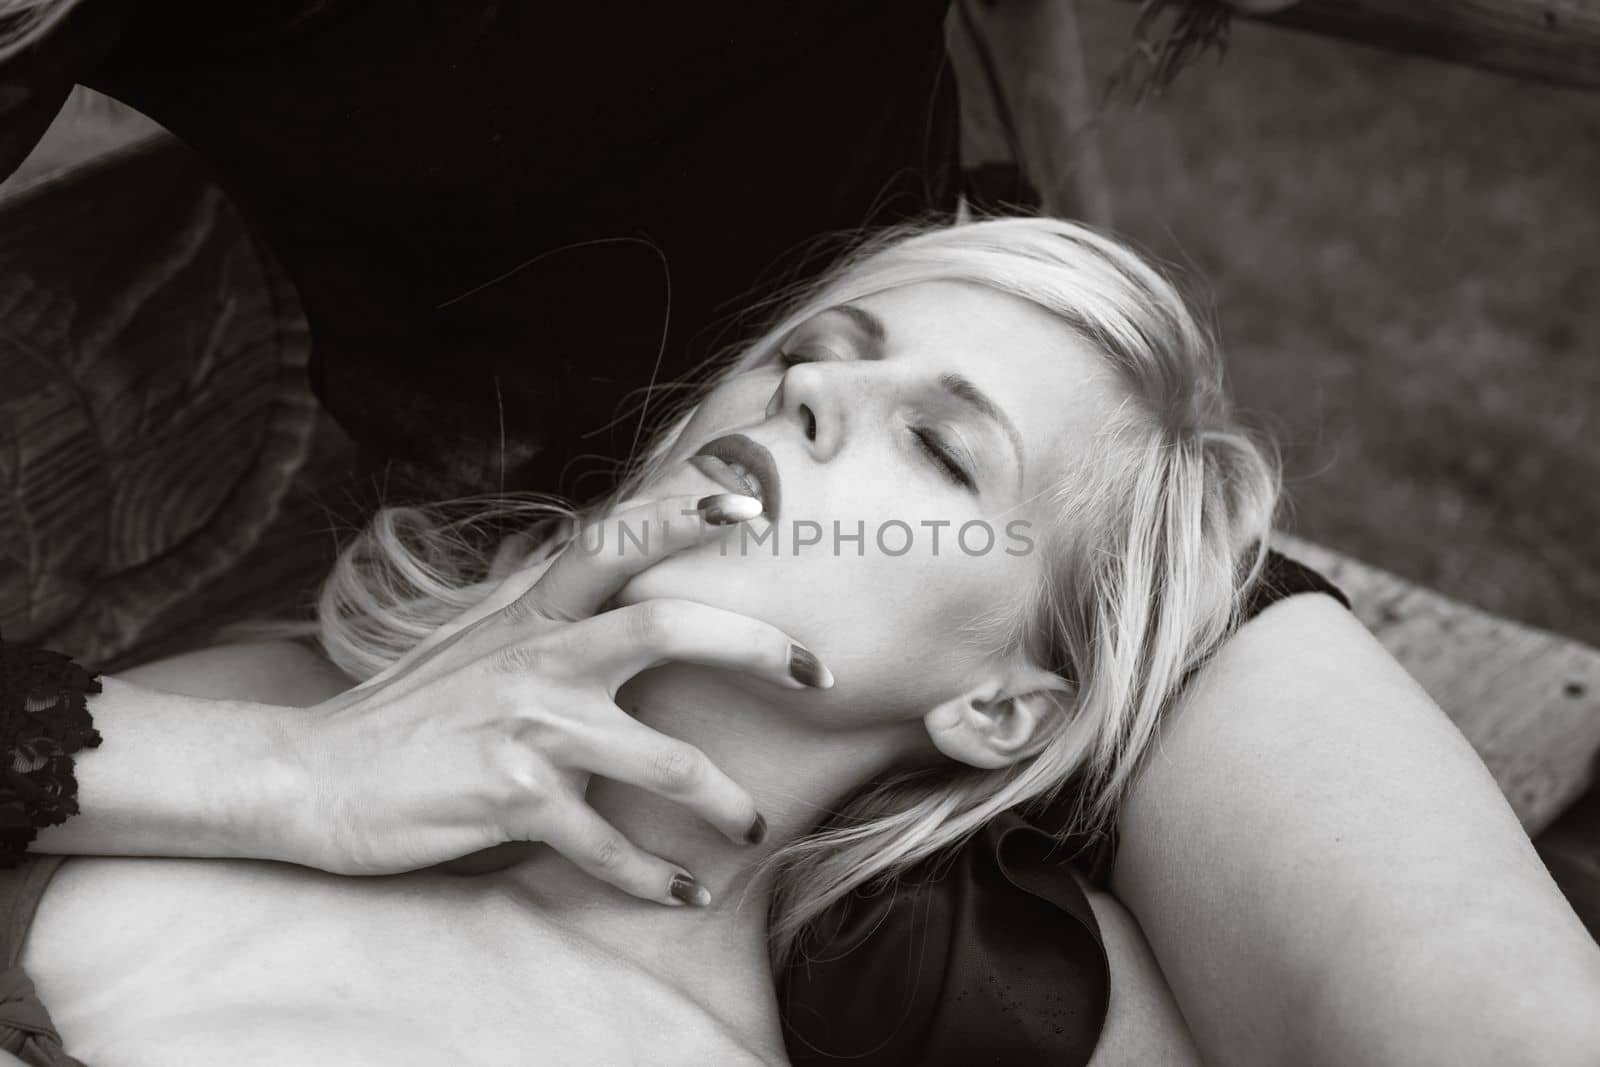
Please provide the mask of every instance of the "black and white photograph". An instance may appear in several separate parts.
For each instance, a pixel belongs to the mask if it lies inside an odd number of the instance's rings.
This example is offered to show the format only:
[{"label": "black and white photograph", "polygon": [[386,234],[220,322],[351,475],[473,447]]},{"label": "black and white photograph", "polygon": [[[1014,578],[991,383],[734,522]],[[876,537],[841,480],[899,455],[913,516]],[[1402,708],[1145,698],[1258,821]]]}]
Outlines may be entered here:
[{"label": "black and white photograph", "polygon": [[445,0],[0,0],[0,1067],[1595,1067],[1600,1049],[1600,0],[709,0],[688,4]]}]

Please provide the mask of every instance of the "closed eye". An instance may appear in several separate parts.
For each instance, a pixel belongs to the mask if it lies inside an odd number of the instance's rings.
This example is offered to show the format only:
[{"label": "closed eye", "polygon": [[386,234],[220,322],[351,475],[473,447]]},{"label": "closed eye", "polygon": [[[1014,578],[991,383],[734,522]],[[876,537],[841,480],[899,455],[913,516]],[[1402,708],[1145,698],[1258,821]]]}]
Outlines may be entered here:
[{"label": "closed eye", "polygon": [[[919,448],[937,468],[942,476],[959,487],[975,491],[976,487],[974,478],[960,463],[953,452],[938,433],[928,428],[912,426],[908,428]],[[785,369],[802,363],[827,361],[836,356],[824,349],[813,345],[786,351],[778,351],[774,358],[775,364]]]},{"label": "closed eye", "polygon": [[803,363],[814,362],[822,362],[840,358],[828,350],[814,345],[810,345],[787,351],[778,351],[773,359],[777,365],[786,368]]},{"label": "closed eye", "polygon": [[918,427],[911,427],[911,433],[917,440],[920,447],[941,469],[948,479],[958,486],[975,491],[975,484],[969,473],[957,462],[940,437],[931,430]]}]

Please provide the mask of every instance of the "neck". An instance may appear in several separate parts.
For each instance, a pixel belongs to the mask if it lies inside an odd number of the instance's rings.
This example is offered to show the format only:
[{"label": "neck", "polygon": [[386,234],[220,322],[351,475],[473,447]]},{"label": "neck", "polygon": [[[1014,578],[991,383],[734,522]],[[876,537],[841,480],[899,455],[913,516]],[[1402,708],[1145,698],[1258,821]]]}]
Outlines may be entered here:
[{"label": "neck", "polygon": [[591,778],[586,800],[599,815],[641,849],[681,866],[712,894],[709,907],[672,907],[636,898],[594,878],[548,847],[536,847],[503,875],[545,915],[676,986],[753,1041],[783,1049],[766,940],[772,879],[756,869],[772,853],[810,831],[860,784],[890,768],[917,721],[862,731],[818,729],[812,716],[796,712],[793,701],[826,699],[820,691],[788,694],[789,702],[761,698],[739,681],[703,668],[672,663],[637,675],[618,692],[617,703],[650,728],[692,744],[751,794],[769,826],[764,841],[755,845],[734,843],[689,809],[649,792],[600,777]]}]

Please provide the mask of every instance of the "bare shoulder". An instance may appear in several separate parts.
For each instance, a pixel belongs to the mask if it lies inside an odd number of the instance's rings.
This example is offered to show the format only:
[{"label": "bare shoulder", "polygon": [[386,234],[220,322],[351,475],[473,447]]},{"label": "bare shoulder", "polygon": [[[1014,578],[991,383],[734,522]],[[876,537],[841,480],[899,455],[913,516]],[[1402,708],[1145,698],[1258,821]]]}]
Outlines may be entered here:
[{"label": "bare shoulder", "polygon": [[1245,623],[1224,645],[1216,659],[1203,670],[1200,683],[1225,686],[1238,676],[1299,676],[1308,669],[1319,669],[1344,675],[1350,671],[1352,655],[1361,659],[1361,668],[1378,668],[1385,676],[1410,678],[1355,614],[1330,595],[1308,592],[1290,596],[1276,602]]},{"label": "bare shoulder", "polygon": [[302,708],[317,704],[358,684],[319,652],[307,645],[286,638],[226,644],[167,657],[119,672],[117,678],[154,689],[206,699],[235,699]]},{"label": "bare shoulder", "polygon": [[1203,1051],[1221,1062],[1285,1062],[1286,1051],[1316,1037],[1330,1062],[1398,1062],[1425,1022],[1441,1048],[1463,1038],[1465,1005],[1496,1006],[1477,1015],[1473,1032],[1520,1043],[1518,1004],[1565,1005],[1578,991],[1594,990],[1600,956],[1541,863],[1489,770],[1447,715],[1359,620],[1328,595],[1287,597],[1247,623],[1191,681],[1152,747],[1122,810],[1113,888],[1139,921]]},{"label": "bare shoulder", "polygon": [[1303,593],[1276,603],[1242,626],[1191,680],[1158,737],[1123,809],[1116,886],[1119,897],[1132,902],[1130,881],[1163,882],[1181,861],[1226,866],[1244,886],[1258,886],[1300,863],[1306,848],[1326,849],[1331,839],[1347,848],[1387,841],[1387,853],[1419,825],[1437,826],[1430,816],[1449,813],[1452,823],[1467,815],[1501,833],[1518,830],[1490,775],[1448,717],[1360,621],[1331,596]]},{"label": "bare shoulder", "polygon": [[1391,735],[1421,730],[1430,742],[1452,748],[1458,756],[1471,756],[1471,751],[1442,710],[1357,617],[1332,597],[1322,594],[1300,594],[1283,599],[1243,625],[1196,675],[1178,701],[1151,766],[1173,769],[1174,744],[1211,750],[1214,745],[1245,746],[1236,756],[1286,755],[1309,739],[1336,731],[1350,743],[1363,729],[1379,729]]}]

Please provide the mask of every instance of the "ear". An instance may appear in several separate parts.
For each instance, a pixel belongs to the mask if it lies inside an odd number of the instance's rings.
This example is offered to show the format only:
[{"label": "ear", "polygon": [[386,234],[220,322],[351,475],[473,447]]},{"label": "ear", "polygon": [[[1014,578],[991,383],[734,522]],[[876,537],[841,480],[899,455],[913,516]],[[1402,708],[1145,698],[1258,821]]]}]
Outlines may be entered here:
[{"label": "ear", "polygon": [[950,759],[987,770],[1001,768],[1036,754],[1046,743],[1053,726],[1072,711],[1078,691],[1074,685],[1053,672],[1030,667],[983,679],[960,696],[936,706],[924,716],[924,724],[936,748]]}]

